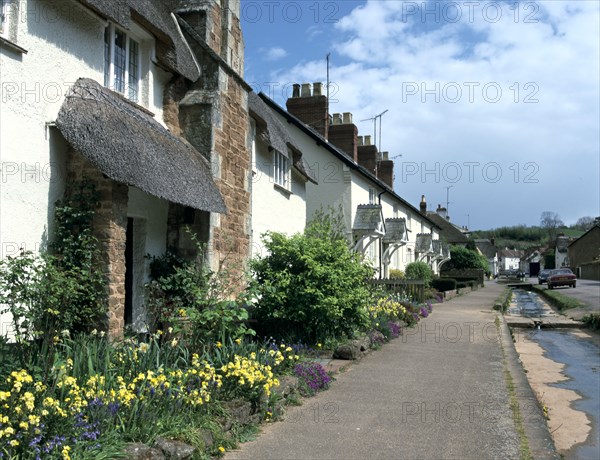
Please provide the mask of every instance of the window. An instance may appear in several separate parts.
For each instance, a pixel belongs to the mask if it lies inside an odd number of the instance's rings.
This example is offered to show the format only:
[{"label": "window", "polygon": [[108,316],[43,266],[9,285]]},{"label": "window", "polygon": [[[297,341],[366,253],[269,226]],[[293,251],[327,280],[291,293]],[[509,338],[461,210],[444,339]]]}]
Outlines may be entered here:
[{"label": "window", "polygon": [[273,176],[275,184],[280,186],[286,189],[289,189],[289,159],[279,152],[273,149],[273,156],[274,172]]},{"label": "window", "polygon": [[411,230],[412,226],[412,217],[411,213],[407,213],[406,223],[408,231],[409,230]]},{"label": "window", "polygon": [[4,36],[8,35],[8,23],[9,7],[8,0],[0,0],[0,36]]},{"label": "window", "polygon": [[397,205],[394,205],[393,210],[393,216],[394,218],[398,218],[399,216],[399,210]]},{"label": "window", "polygon": [[376,204],[376,190],[371,188],[369,188],[369,204]]},{"label": "window", "polygon": [[132,38],[125,32],[110,24],[105,30],[105,40],[104,85],[124,95],[133,101],[138,103],[140,83],[140,47],[139,42]]}]

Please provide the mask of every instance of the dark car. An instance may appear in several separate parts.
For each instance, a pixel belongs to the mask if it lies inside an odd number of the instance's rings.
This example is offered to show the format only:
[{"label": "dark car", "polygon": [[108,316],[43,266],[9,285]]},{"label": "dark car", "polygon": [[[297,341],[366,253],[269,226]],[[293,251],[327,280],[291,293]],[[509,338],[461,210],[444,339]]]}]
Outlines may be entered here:
[{"label": "dark car", "polygon": [[549,275],[552,270],[546,269],[545,270],[541,270],[538,275],[538,280],[539,284],[543,284],[546,283]]},{"label": "dark car", "polygon": [[562,268],[560,269],[556,269],[551,271],[547,279],[548,286],[549,290],[559,286],[570,286],[575,289],[576,285],[576,277],[570,269],[566,268]]}]

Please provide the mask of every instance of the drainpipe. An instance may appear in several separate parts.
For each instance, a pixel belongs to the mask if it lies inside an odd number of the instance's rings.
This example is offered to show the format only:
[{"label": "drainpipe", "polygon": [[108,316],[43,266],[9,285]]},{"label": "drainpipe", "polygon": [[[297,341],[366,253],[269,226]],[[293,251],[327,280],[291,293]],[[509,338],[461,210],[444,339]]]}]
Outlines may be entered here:
[{"label": "drainpipe", "polygon": [[[382,238],[379,238],[379,279],[383,279],[382,266],[382,259],[383,245]],[[378,204],[381,208],[381,196],[387,192],[388,191],[384,189],[381,193],[378,194]],[[383,217],[385,222],[385,219],[382,213],[382,219]]]}]

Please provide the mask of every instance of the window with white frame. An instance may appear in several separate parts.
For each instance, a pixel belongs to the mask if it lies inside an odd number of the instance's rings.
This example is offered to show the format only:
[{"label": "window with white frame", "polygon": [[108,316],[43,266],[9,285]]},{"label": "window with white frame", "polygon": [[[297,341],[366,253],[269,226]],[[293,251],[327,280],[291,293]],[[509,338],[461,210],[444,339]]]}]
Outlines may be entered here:
[{"label": "window with white frame", "polygon": [[376,190],[372,188],[369,188],[369,204],[376,204]]},{"label": "window with white frame", "polygon": [[109,88],[122,94],[133,101],[138,103],[141,77],[140,52],[140,42],[131,37],[128,33],[111,24],[105,28],[105,40],[104,85]]},{"label": "window with white frame", "polygon": [[290,185],[289,174],[290,167],[289,163],[289,159],[281,153],[276,150],[273,150],[273,179],[275,184],[289,190]]},{"label": "window with white frame", "polygon": [[0,0],[0,35],[5,37],[8,33],[8,19],[9,9],[8,0]]},{"label": "window with white frame", "polygon": [[409,230],[411,230],[412,226],[412,217],[411,213],[407,213],[406,223],[408,231]]}]

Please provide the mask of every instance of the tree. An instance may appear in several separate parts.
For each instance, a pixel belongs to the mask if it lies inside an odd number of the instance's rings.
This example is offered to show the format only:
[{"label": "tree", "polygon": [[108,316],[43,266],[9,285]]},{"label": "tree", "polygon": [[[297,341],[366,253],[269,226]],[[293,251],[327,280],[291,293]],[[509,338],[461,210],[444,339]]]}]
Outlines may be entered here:
[{"label": "tree", "polygon": [[595,219],[593,217],[589,216],[585,216],[580,218],[579,218],[573,227],[578,230],[585,231],[589,230],[594,224],[595,223]]},{"label": "tree", "polygon": [[557,234],[557,229],[565,226],[564,222],[563,222],[558,214],[554,212],[549,211],[545,211],[541,213],[540,223],[541,227],[545,229],[548,233],[551,242],[556,238]]},{"label": "tree", "polygon": [[482,269],[487,273],[489,270],[489,264],[486,257],[476,251],[459,246],[453,246],[450,251],[451,255],[451,259],[444,265],[444,269]]}]

